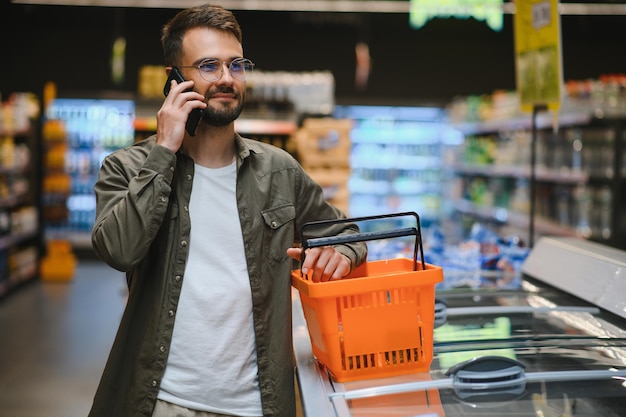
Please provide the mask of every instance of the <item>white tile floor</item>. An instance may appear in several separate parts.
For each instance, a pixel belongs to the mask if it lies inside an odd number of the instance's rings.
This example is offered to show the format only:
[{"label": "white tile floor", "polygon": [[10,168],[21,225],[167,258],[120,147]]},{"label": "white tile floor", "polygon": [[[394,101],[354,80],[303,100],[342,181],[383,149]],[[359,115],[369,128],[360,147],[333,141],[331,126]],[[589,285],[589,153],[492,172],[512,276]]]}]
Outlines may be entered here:
[{"label": "white tile floor", "polygon": [[73,281],[65,283],[46,283],[38,280],[24,285],[0,300],[0,417],[86,417],[126,301],[126,286],[123,274],[96,260],[80,260]]}]

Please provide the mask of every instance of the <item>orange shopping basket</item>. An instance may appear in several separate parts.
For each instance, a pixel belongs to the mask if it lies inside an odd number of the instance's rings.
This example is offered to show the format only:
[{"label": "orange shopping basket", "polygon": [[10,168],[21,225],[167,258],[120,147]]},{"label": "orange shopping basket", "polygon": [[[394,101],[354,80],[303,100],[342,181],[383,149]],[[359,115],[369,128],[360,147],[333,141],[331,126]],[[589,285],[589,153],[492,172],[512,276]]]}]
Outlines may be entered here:
[{"label": "orange shopping basket", "polygon": [[[299,292],[312,346],[312,351],[318,362],[324,366],[336,381],[341,382],[429,371],[433,355],[433,342],[435,285],[444,279],[441,267],[424,262],[418,213],[406,212],[392,214],[307,223],[302,228],[302,249],[321,246],[415,235],[413,259],[399,258],[366,262],[353,270],[351,274],[341,280],[314,283],[299,270],[292,271],[292,284]],[[365,233],[304,239],[305,227],[334,223],[366,221],[398,216],[415,216],[416,227],[412,227]],[[421,259],[418,263],[418,252]]]}]

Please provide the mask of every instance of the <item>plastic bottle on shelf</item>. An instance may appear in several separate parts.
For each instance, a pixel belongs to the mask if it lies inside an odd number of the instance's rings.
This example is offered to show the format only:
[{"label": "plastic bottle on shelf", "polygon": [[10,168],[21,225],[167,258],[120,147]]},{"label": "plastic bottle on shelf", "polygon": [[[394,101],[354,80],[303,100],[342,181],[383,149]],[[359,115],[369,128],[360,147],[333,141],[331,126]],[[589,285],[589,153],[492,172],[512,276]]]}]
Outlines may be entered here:
[{"label": "plastic bottle on shelf", "polygon": [[591,106],[595,116],[599,118],[603,118],[605,113],[605,100],[604,87],[603,83],[599,80],[589,80],[590,92],[590,96]]},{"label": "plastic bottle on shelf", "polygon": [[600,77],[601,82],[603,86],[604,98],[605,110],[605,114],[613,116],[618,114],[619,107],[620,91],[620,87],[618,79],[616,75],[612,74],[608,74]]},{"label": "plastic bottle on shelf", "polygon": [[7,135],[3,137],[0,141],[0,167],[12,169],[15,165],[15,142],[12,136]]},{"label": "plastic bottle on shelf", "polygon": [[559,223],[563,226],[571,226],[570,205],[570,191],[568,187],[564,186],[560,186],[556,188],[557,203],[557,210],[556,210],[558,218]]},{"label": "plastic bottle on shelf", "polygon": [[512,210],[522,213],[528,213],[530,209],[529,194],[529,185],[527,179],[519,179],[516,184],[515,189],[511,198],[510,205]]},{"label": "plastic bottle on shelf", "polygon": [[612,234],[611,224],[612,198],[612,193],[609,187],[605,186],[598,190],[596,200],[598,205],[597,209],[599,220],[598,228],[599,230],[599,235],[604,239],[609,239]]},{"label": "plastic bottle on shelf", "polygon": [[[579,134],[574,136],[572,143],[572,165],[571,167],[573,172],[580,172],[583,168],[583,144],[582,139]],[[587,169],[591,169],[588,166]]]},{"label": "plastic bottle on shelf", "polygon": [[582,237],[587,238],[591,237],[592,231],[590,224],[590,219],[592,202],[590,190],[583,184],[579,184],[574,191],[574,197],[577,215],[576,233]]}]

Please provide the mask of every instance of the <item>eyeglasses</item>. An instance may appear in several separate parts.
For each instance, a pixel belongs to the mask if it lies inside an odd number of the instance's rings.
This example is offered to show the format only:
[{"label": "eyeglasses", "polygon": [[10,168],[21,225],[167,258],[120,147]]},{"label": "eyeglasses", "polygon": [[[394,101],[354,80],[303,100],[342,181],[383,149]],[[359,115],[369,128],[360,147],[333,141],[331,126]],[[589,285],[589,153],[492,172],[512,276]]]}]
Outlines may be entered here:
[{"label": "eyeglasses", "polygon": [[[227,63],[213,58],[201,61],[198,65],[192,66],[182,66],[179,68],[197,68],[201,77],[208,82],[213,82],[219,80],[223,75],[223,67]],[[230,75],[234,78],[243,81],[250,77],[255,65],[251,60],[244,58],[236,58],[227,65]]]}]

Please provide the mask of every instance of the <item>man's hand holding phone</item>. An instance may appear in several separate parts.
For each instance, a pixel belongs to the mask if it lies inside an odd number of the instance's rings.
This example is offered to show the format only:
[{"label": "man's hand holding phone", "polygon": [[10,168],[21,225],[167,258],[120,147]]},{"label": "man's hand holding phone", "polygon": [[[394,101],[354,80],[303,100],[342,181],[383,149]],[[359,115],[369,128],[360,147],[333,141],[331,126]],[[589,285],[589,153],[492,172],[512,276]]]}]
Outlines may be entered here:
[{"label": "man's hand holding phone", "polygon": [[192,136],[194,136],[199,122],[202,117],[202,112],[206,107],[205,98],[203,95],[193,91],[193,81],[185,81],[175,66],[170,72],[168,79],[164,87],[164,93],[166,97],[162,106],[157,113],[157,143],[170,149],[175,152],[179,149],[182,144],[185,130]]}]

